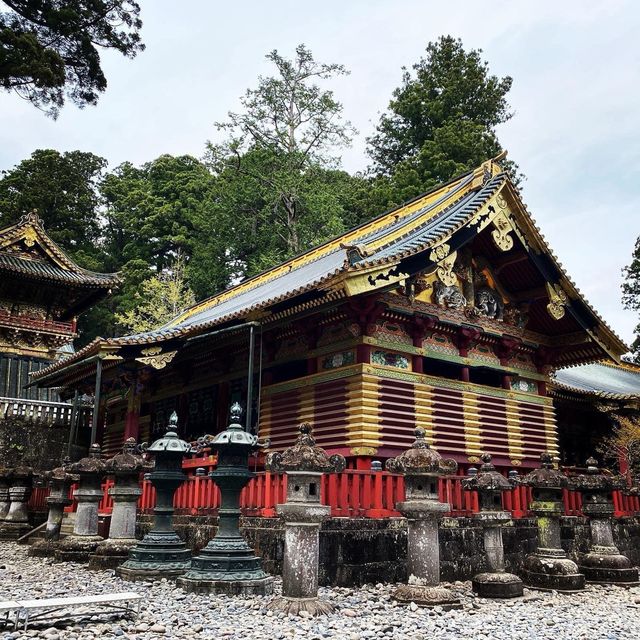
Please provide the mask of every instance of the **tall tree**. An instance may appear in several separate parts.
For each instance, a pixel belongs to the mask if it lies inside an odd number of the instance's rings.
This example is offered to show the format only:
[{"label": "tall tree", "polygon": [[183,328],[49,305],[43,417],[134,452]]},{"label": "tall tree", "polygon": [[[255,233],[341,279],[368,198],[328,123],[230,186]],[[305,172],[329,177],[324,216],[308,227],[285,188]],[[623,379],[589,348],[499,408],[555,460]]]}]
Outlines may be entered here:
[{"label": "tall tree", "polygon": [[61,153],[52,149],[35,150],[30,157],[22,161],[12,169],[3,171],[0,180],[0,227],[16,222],[25,212],[35,210],[42,219],[49,234],[83,266],[96,270],[102,269],[104,257],[101,247],[101,231],[99,219],[100,196],[97,187],[102,178],[107,164],[105,159],[88,152],[74,151]]},{"label": "tall tree", "polygon": [[331,92],[319,84],[347,73],[343,65],[319,63],[304,45],[298,45],[294,60],[285,59],[275,50],[266,56],[275,67],[275,76],[259,78],[257,88],[248,90],[241,100],[243,111],[229,113],[227,122],[218,124],[218,129],[227,135],[227,140],[220,144],[209,143],[207,159],[222,188],[218,192],[218,208],[226,215],[233,242],[230,246],[230,261],[244,274],[250,274],[296,254],[328,236],[343,230],[343,223],[335,189],[336,182],[344,182],[347,176],[339,171],[338,150],[349,143],[354,129],[342,116],[343,108]]},{"label": "tall tree", "polygon": [[139,32],[141,25],[139,4],[132,0],[3,0],[9,11],[0,12],[0,87],[14,92],[55,118],[67,97],[80,107],[97,104],[99,93],[106,91],[107,80],[102,69],[99,49],[114,49],[130,59],[144,49]]},{"label": "tall tree", "polygon": [[478,165],[483,161],[499,153],[500,147],[495,128],[512,117],[506,96],[512,85],[511,77],[500,78],[490,74],[488,65],[481,57],[482,50],[465,51],[461,40],[444,35],[436,42],[429,43],[426,49],[426,56],[413,65],[412,70],[404,69],[401,86],[394,90],[387,112],[382,115],[375,134],[368,139],[368,152],[373,162],[370,172],[379,180],[372,185],[374,198],[383,206],[397,204]]},{"label": "tall tree", "polygon": [[[624,279],[622,286],[623,298],[622,296],[623,305],[628,309],[640,312],[640,237],[638,237],[632,256],[632,262],[622,270]],[[635,339],[632,345],[632,358],[636,363],[640,364],[640,321],[635,329]]]},{"label": "tall tree", "polygon": [[140,288],[135,294],[136,307],[123,313],[116,313],[115,318],[116,322],[130,332],[143,332],[157,328],[174,317],[181,311],[195,303],[195,297],[186,280],[186,262],[182,254],[178,254],[174,262],[161,273],[153,276],[143,281]]}]

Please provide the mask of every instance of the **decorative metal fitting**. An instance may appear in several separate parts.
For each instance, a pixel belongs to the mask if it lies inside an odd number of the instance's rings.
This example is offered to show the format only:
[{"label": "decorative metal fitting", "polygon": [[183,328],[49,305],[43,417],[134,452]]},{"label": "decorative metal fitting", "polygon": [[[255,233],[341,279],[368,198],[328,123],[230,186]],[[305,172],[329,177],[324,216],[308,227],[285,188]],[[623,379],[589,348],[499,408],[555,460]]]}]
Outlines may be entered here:
[{"label": "decorative metal fitting", "polygon": [[294,445],[281,452],[272,452],[268,454],[265,463],[265,469],[274,472],[301,472],[324,473],[339,473],[345,469],[346,465],[345,459],[342,455],[336,454],[328,456],[325,450],[317,445],[312,435],[312,426],[308,423],[304,423],[299,426],[299,435]]},{"label": "decorative metal fitting", "polygon": [[414,432],[416,438],[411,447],[395,458],[391,458],[386,461],[386,469],[391,472],[408,475],[425,474],[435,474],[439,475],[452,474],[456,472],[458,466],[456,461],[452,459],[445,459],[434,449],[432,449],[426,439],[426,433],[423,428],[417,427]]}]

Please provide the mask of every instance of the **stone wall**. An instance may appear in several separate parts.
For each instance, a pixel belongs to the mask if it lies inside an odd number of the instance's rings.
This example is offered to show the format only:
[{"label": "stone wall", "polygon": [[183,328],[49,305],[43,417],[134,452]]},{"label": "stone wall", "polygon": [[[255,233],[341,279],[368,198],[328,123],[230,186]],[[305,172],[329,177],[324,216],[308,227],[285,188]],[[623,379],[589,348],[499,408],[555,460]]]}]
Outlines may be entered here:
[{"label": "stone wall", "polygon": [[[406,580],[406,524],[402,518],[377,519],[331,518],[323,523],[320,536],[320,583],[324,585],[349,586],[373,582],[394,582]],[[473,518],[443,518],[440,527],[440,555],[442,579],[448,581],[469,579],[477,573],[486,570],[482,529]],[[283,524],[279,518],[243,518],[241,528],[248,541],[255,546],[258,554],[262,557],[265,570],[273,574],[281,574],[284,547]],[[537,542],[537,528],[535,518],[522,518],[503,528],[506,570],[519,574],[525,556],[535,550]],[[176,516],[175,522],[178,533],[194,551],[200,550],[217,531],[217,516]],[[561,520],[562,545],[574,560],[589,549],[590,537],[588,519],[581,517],[566,517]],[[616,520],[613,528],[615,541],[621,551],[635,563],[640,565],[640,517],[624,517]],[[147,531],[151,521],[149,516],[143,516],[139,522],[139,536]]]}]

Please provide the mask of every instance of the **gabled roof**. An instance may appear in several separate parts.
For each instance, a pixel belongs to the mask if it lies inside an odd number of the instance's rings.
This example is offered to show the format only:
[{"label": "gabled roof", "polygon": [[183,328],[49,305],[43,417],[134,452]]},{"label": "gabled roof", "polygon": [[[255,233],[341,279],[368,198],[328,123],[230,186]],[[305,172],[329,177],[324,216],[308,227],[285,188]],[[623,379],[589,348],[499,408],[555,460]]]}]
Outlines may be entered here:
[{"label": "gabled roof", "polygon": [[48,236],[39,217],[33,212],[21,217],[17,223],[0,230],[0,271],[39,280],[76,286],[86,288],[103,288],[107,290],[122,283],[118,274],[97,273],[84,269],[78,265]]},{"label": "gabled roof", "polygon": [[624,400],[640,400],[640,366],[629,363],[616,364],[611,362],[596,362],[558,370],[554,374],[554,385],[560,389],[598,398]]},{"label": "gabled roof", "polygon": [[[501,224],[502,236],[511,234],[524,247],[538,279],[549,288],[549,293],[569,320],[563,325],[581,336],[579,340],[593,343],[593,347],[582,352],[581,361],[610,357],[616,359],[628,349],[584,299],[551,251],[523,204],[518,191],[498,164],[499,157],[409,202],[281,264],[191,307],[157,330],[103,341],[95,344],[88,356],[95,354],[103,347],[142,345],[196,335],[216,326],[277,313],[285,305],[294,306],[382,289],[401,282],[414,273],[434,271],[459,249],[471,242],[485,229]],[[33,378],[45,378],[65,364],[61,363],[40,372]]]}]

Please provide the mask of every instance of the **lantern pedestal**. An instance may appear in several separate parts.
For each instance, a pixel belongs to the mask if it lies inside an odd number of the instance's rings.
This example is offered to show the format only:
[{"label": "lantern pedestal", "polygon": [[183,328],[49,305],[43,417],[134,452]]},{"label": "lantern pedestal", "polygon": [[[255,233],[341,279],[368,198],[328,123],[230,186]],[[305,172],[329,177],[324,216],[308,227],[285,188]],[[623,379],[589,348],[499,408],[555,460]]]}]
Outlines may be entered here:
[{"label": "lantern pedestal", "polygon": [[443,514],[450,510],[450,504],[428,500],[413,500],[399,503],[395,506],[407,520],[407,562],[408,584],[398,586],[392,597],[400,602],[411,602],[426,607],[441,606],[443,610],[460,609],[462,605],[449,589],[440,585],[440,564],[438,523]]},{"label": "lantern pedestal", "polygon": [[584,514],[589,517],[589,521],[592,541],[590,551],[581,558],[578,565],[581,572],[585,575],[587,582],[599,584],[611,584],[628,587],[640,585],[638,571],[627,557],[621,554],[613,539],[612,522],[614,511],[612,491],[626,487],[626,480],[621,476],[615,476],[598,470],[596,459],[591,458],[586,461],[587,467],[586,473],[572,478],[572,485],[582,492]]},{"label": "lantern pedestal", "polygon": [[237,595],[267,595],[273,592],[273,579],[263,571],[261,561],[240,533],[239,524],[240,513],[239,500],[241,490],[254,474],[245,469],[235,475],[228,475],[228,470],[223,469],[223,463],[219,462],[218,469],[210,474],[220,489],[222,500],[222,504],[219,510],[219,523],[216,535],[197,556],[192,559],[190,570],[182,577],[177,580],[178,586],[189,592]]},{"label": "lantern pedestal", "polygon": [[191,568],[185,575],[177,580],[178,585],[189,592],[237,595],[267,595],[273,592],[273,579],[263,571],[261,561],[242,536],[239,529],[240,509],[240,492],[254,475],[248,468],[248,457],[250,452],[258,448],[257,437],[245,431],[240,423],[242,408],[235,402],[231,409],[231,423],[227,429],[213,438],[210,443],[211,448],[218,452],[217,469],[209,474],[219,488],[221,496],[218,530],[215,536],[198,555],[192,559]]},{"label": "lantern pedestal", "polygon": [[[156,490],[156,504],[154,508],[154,522],[150,531],[130,551],[127,561],[115,569],[116,575],[127,581],[152,581],[164,579],[171,580],[183,574],[190,567],[191,553],[184,541],[179,537],[173,528],[173,503],[174,493],[186,478],[182,470],[182,460],[191,450],[191,445],[177,436],[177,415],[174,411],[170,418],[168,428],[164,437],[157,440],[146,450],[155,456],[155,469],[147,476]],[[131,510],[135,508],[135,502],[130,502],[129,511],[121,512],[123,516],[131,515]]]},{"label": "lantern pedestal", "polygon": [[109,460],[105,465],[107,474],[115,476],[115,485],[108,491],[113,500],[113,507],[109,530],[109,537],[98,545],[89,562],[89,569],[113,569],[127,561],[130,551],[138,542],[135,536],[137,508],[137,502],[142,492],[139,486],[139,474],[148,467],[141,456],[136,454],[137,446],[133,438],[128,438],[124,445],[122,452]]},{"label": "lantern pedestal", "polygon": [[487,563],[489,571],[475,575],[472,580],[472,589],[479,597],[504,599],[523,596],[523,582],[519,577],[504,570],[504,550],[502,536],[502,525],[510,520],[510,515],[506,512],[482,512],[477,516],[481,518],[484,529],[484,544]]},{"label": "lantern pedestal", "polygon": [[0,524],[0,539],[15,540],[21,537],[31,529],[28,519],[28,503],[32,489],[32,472],[31,468],[25,467],[20,467],[13,469],[11,476],[11,485],[8,491],[10,505],[7,513],[4,519]]},{"label": "lantern pedestal", "polygon": [[64,515],[64,508],[68,506],[74,502],[68,497],[70,485],[76,478],[66,472],[66,467],[62,466],[44,474],[50,488],[50,494],[46,499],[49,508],[44,540],[40,540],[29,548],[27,555],[33,557],[52,557],[59,546],[60,532]]},{"label": "lantern pedestal", "polygon": [[523,582],[529,587],[540,590],[552,590],[567,593],[579,592],[585,585],[585,576],[579,572],[576,563],[569,559],[561,545],[560,518],[564,512],[562,497],[563,490],[568,486],[568,477],[553,466],[553,456],[548,453],[542,453],[540,457],[541,463],[540,467],[530,472],[518,482],[532,488],[533,499],[528,508],[537,516],[538,536],[538,543],[536,551],[525,558],[523,570]]}]

